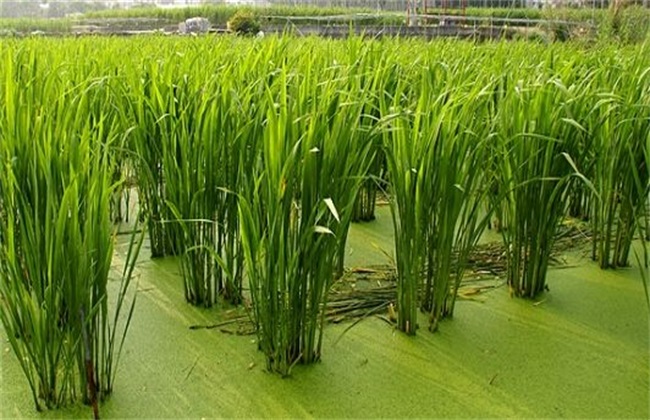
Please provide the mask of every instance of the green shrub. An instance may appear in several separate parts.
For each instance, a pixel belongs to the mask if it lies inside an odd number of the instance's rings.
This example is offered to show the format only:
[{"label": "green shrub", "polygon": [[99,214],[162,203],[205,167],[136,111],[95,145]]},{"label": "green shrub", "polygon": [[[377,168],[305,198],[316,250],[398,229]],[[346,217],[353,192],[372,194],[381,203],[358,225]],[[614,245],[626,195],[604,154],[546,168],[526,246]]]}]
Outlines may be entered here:
[{"label": "green shrub", "polygon": [[227,25],[228,29],[238,34],[242,34],[246,35],[255,34],[260,31],[260,24],[257,18],[252,13],[244,11],[239,11],[228,21]]}]

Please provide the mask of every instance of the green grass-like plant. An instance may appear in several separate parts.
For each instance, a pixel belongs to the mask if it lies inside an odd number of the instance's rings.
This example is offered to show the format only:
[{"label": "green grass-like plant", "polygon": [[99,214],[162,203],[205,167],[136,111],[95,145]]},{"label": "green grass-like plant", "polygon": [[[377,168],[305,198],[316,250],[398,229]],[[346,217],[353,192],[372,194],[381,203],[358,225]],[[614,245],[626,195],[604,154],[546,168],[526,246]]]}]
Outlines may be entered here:
[{"label": "green grass-like plant", "polygon": [[[263,138],[260,145],[260,165],[257,169],[255,180],[240,202],[243,246],[260,348],[266,355],[268,368],[285,376],[296,363],[311,363],[320,359],[324,321],[324,308],[328,291],[333,279],[337,249],[349,226],[356,193],[369,161],[369,143],[356,138],[353,121],[358,121],[363,104],[352,95],[336,89],[341,79],[326,77],[317,90],[317,100],[306,102],[301,86],[296,86],[288,76],[288,68],[279,68],[279,89],[273,93],[269,90],[267,100],[274,105],[267,110]],[[304,86],[309,87],[311,80],[306,79]]]},{"label": "green grass-like plant", "polygon": [[[0,90],[3,106],[0,117],[0,222],[0,317],[9,342],[28,381],[36,409],[53,408],[79,400],[96,404],[112,392],[121,349],[130,323],[135,301],[130,292],[133,270],[141,241],[136,233],[132,236],[121,274],[111,271],[116,229],[112,225],[109,200],[121,181],[113,182],[113,154],[125,140],[109,106],[94,114],[94,100],[111,100],[103,80],[90,77],[70,85],[53,70],[65,68],[52,66],[29,49],[19,48],[3,52]],[[121,277],[114,288],[109,286],[108,279],[112,276]]]}]

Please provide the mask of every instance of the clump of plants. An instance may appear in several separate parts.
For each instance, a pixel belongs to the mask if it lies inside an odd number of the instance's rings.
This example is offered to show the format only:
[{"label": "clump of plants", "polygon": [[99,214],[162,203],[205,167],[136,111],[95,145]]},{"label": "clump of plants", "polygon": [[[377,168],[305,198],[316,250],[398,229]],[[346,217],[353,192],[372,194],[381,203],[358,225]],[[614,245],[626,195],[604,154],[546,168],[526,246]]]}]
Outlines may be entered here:
[{"label": "clump of plants", "polygon": [[253,35],[259,33],[261,26],[259,21],[257,17],[252,13],[248,11],[240,10],[233,15],[227,23],[227,28],[231,31],[238,34],[243,35]]},{"label": "clump of plants", "polygon": [[519,81],[507,83],[513,87],[499,92],[500,107],[495,118],[495,153],[499,170],[494,173],[497,181],[500,202],[496,204],[501,205],[508,221],[507,227],[501,230],[506,248],[508,285],[513,296],[534,298],[546,288],[546,276],[551,250],[556,239],[557,230],[566,213],[569,194],[574,181],[580,176],[571,156],[582,127],[571,118],[563,95],[574,98],[580,93],[565,86],[560,80],[552,78],[545,80],[541,78],[530,82]]},{"label": "clump of plants", "polygon": [[[429,330],[437,331],[440,320],[452,315],[459,285],[463,275],[466,258],[478,239],[487,219],[480,215],[482,196],[481,188],[482,174],[481,166],[485,160],[486,146],[479,135],[482,124],[473,124],[474,119],[480,117],[480,107],[475,107],[486,96],[478,90],[469,93],[438,89],[438,78],[445,77],[458,69],[448,71],[439,68],[434,71],[423,72],[419,84],[421,92],[413,109],[402,109],[398,101],[384,105],[385,125],[383,140],[388,170],[390,174],[390,200],[395,236],[395,251],[398,281],[397,294],[397,327],[408,334],[416,334],[418,307],[429,316]],[[404,93],[398,90],[395,99]]]},{"label": "clump of plants", "polygon": [[[135,300],[129,292],[134,265],[141,243],[136,234],[132,234],[122,273],[111,273],[116,229],[111,221],[110,200],[122,180],[114,181],[114,153],[123,147],[125,137],[112,115],[114,104],[105,80],[81,79],[71,87],[60,81],[58,74],[47,69],[48,65],[33,54],[14,53],[11,49],[3,55],[1,88],[4,102],[0,115],[0,293],[0,318],[8,340],[28,381],[36,409],[53,408],[80,401],[92,404],[97,417],[97,404],[112,392],[121,349],[129,326]],[[122,277],[112,286],[108,285],[109,276]],[[88,113],[97,106],[103,111]]]},{"label": "clump of plants", "polygon": [[296,363],[311,363],[320,359],[326,298],[334,277],[337,252],[347,234],[358,189],[369,162],[370,143],[357,136],[353,121],[358,121],[362,106],[355,96],[340,90],[341,77],[324,78],[316,93],[319,101],[310,101],[302,88],[289,80],[285,72],[278,72],[279,89],[266,95],[272,106],[267,108],[263,138],[259,147],[259,165],[254,168],[254,182],[248,184],[239,205],[243,248],[260,348],[266,355],[268,369],[287,376]]},{"label": "clump of plants", "polygon": [[650,126],[650,122],[647,116],[650,103],[640,86],[650,86],[650,79],[646,72],[630,72],[626,75],[627,83],[622,84],[623,93],[619,94],[604,95],[596,108],[598,119],[594,148],[592,177],[596,193],[590,208],[593,234],[593,243],[592,258],[598,261],[601,268],[614,268],[628,265],[637,222],[645,220],[646,206],[649,182],[648,154],[647,150]]}]

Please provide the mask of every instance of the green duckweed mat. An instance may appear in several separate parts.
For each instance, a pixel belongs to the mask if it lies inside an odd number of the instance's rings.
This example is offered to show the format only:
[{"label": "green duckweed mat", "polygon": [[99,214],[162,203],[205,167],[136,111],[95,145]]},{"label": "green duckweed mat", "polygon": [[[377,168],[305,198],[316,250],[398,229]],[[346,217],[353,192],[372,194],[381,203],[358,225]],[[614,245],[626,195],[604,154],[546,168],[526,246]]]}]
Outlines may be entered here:
[{"label": "green duckweed mat", "polygon": [[[177,262],[172,259],[148,260],[148,249],[143,249],[138,271],[138,301],[112,397],[99,408],[103,418],[302,417],[395,417],[515,417],[650,418],[649,316],[637,267],[604,272],[580,253],[570,254],[571,265],[550,270],[548,280],[550,291],[535,302],[510,298],[506,287],[499,287],[472,300],[459,301],[454,318],[443,322],[435,335],[422,328],[416,337],[406,337],[377,317],[368,317],[346,332],[350,322],[326,327],[322,361],[312,366],[297,366],[288,379],[266,372],[263,354],[256,349],[255,336],[226,335],[217,329],[190,329],[189,325],[212,324],[225,318],[223,309],[202,310],[184,304]],[[27,383],[1,329],[2,350],[0,376],[0,418],[91,418],[91,409],[80,405],[43,413],[34,411]],[[380,208],[376,222],[354,225],[350,237],[347,263],[351,267],[388,263],[393,250],[391,219],[387,208]]]}]

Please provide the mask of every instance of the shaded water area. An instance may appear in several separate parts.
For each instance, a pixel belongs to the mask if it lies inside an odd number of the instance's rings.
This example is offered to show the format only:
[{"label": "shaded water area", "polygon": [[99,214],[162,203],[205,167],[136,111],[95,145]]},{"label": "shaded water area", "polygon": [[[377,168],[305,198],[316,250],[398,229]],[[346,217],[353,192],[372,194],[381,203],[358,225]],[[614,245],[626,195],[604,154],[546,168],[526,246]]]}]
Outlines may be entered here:
[{"label": "shaded water area", "polygon": [[[444,321],[435,335],[422,328],[416,337],[407,337],[376,317],[368,317],[344,333],[350,322],[326,327],[322,361],[312,366],[297,366],[287,380],[266,372],[264,355],[256,349],[255,336],[226,335],[216,329],[189,329],[190,325],[215,323],[225,318],[223,309],[197,309],[185,303],[176,259],[148,260],[149,250],[144,248],[138,269],[138,301],[118,373],[114,395],[99,408],[103,417],[403,417],[623,417],[646,418],[650,417],[648,313],[637,267],[603,272],[580,251],[566,256],[568,266],[550,269],[548,280],[550,290],[536,302],[509,298],[507,287],[499,287],[472,300],[459,300],[453,320]],[[2,331],[0,418],[33,417],[90,418],[91,409],[80,405],[41,414],[35,412],[26,382]],[[349,238],[347,263],[350,268],[389,263],[393,252],[391,216],[387,207],[381,207],[375,222],[354,225]],[[483,240],[499,240],[492,231]],[[123,247],[118,246],[116,260],[122,258]]]}]

